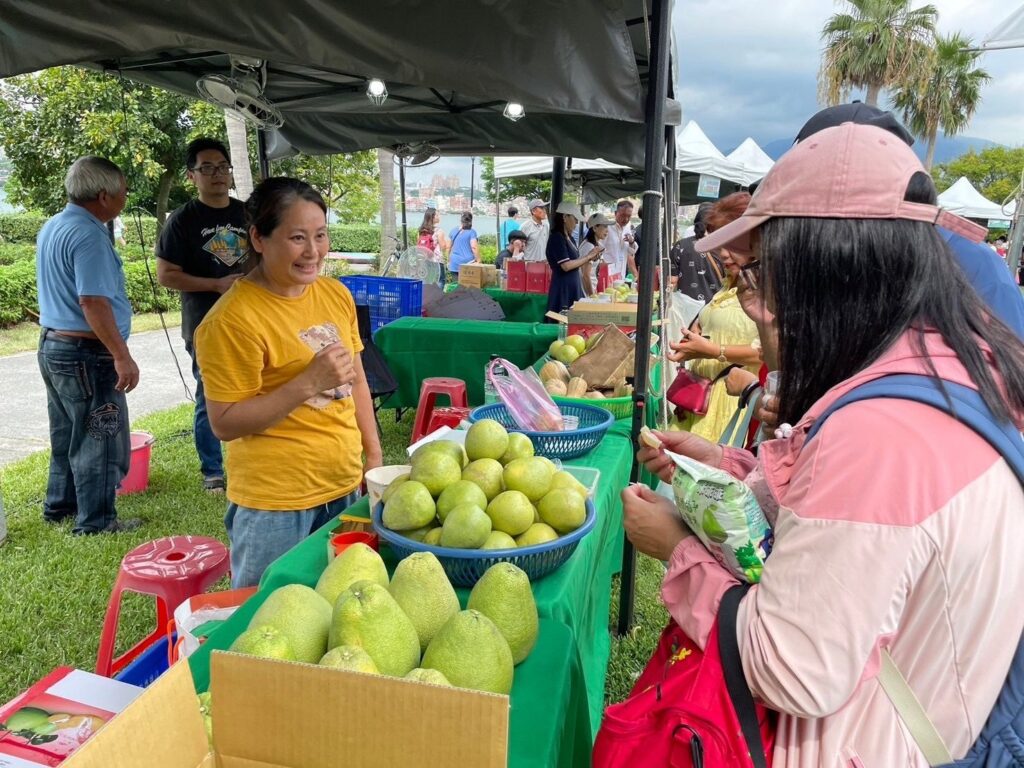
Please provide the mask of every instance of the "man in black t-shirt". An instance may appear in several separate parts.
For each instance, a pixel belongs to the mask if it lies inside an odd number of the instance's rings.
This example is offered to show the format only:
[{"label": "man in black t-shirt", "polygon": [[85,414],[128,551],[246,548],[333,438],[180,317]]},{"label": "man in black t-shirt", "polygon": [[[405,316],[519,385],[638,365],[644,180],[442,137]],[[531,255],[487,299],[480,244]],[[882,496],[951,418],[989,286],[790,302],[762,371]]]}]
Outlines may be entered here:
[{"label": "man in black t-shirt", "polygon": [[193,345],[193,332],[217,300],[248,268],[248,237],[243,203],[229,196],[232,180],[232,170],[227,149],[220,141],[201,137],[190,143],[186,151],[187,176],[197,187],[198,198],[187,203],[172,213],[163,227],[157,246],[157,279],[162,286],[180,291],[182,302],[182,336],[192,360],[192,368],[197,384],[195,396],[194,438],[201,465],[204,489],[214,493],[224,493],[225,487],[221,444],[212,431],[207,414],[203,385]]}]

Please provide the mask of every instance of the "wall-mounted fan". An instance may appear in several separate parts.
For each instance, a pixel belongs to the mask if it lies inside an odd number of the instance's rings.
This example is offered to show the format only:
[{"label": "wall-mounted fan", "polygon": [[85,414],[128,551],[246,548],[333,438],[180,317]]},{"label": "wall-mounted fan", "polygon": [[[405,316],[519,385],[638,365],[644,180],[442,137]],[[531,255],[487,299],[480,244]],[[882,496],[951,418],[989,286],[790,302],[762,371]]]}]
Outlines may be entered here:
[{"label": "wall-mounted fan", "polygon": [[219,74],[204,75],[197,80],[196,89],[202,98],[220,107],[232,110],[250,123],[262,129],[280,128],[285,122],[281,112],[263,95],[266,84],[266,63],[262,60],[231,55],[231,76]]},{"label": "wall-mounted fan", "polygon": [[417,142],[397,145],[394,149],[395,162],[408,167],[421,167],[434,163],[440,158],[441,154],[438,147],[428,142]]}]

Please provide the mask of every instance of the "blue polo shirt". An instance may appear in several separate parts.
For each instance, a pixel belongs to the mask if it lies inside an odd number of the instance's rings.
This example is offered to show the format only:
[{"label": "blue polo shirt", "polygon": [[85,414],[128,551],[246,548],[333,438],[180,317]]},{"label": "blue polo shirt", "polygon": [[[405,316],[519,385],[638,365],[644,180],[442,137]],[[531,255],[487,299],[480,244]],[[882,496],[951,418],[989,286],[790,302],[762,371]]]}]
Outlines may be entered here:
[{"label": "blue polo shirt", "polygon": [[941,236],[946,240],[968,279],[982,300],[991,308],[994,314],[1024,340],[1024,297],[1001,257],[986,245],[973,242],[951,231],[937,227]]},{"label": "blue polo shirt", "polygon": [[36,271],[41,326],[50,329],[87,332],[92,331],[79,304],[79,296],[97,296],[108,298],[120,334],[125,341],[130,335],[132,310],[126,294],[124,270],[121,259],[113,247],[106,226],[83,207],[69,203],[65,209],[47,221],[38,235]]}]

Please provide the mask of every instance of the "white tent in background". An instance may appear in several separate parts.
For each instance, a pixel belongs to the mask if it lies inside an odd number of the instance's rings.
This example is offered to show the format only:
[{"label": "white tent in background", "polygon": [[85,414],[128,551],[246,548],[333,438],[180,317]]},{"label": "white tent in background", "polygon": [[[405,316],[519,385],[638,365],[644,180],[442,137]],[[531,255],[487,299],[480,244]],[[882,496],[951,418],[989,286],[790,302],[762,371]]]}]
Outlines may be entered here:
[{"label": "white tent in background", "polygon": [[732,152],[728,155],[726,159],[741,167],[749,175],[746,181],[748,185],[764,177],[775,163],[752,138],[748,137]]},{"label": "white tent in background", "polygon": [[941,207],[958,215],[974,219],[993,220],[1006,220],[1012,218],[1015,207],[1013,203],[1004,207],[985,198],[981,193],[977,191],[966,177],[961,177],[950,187],[939,195],[938,201]]},{"label": "white tent in background", "polygon": [[[495,156],[494,173],[495,178],[502,178],[551,175],[553,168],[553,158],[549,156],[500,156]],[[585,171],[611,171],[626,170],[627,167],[599,159],[571,158],[571,168],[574,172]]]},{"label": "white tent in background", "polygon": [[727,159],[710,140],[696,122],[691,120],[677,133],[676,168],[681,171],[712,176],[742,184],[746,183],[743,169]]},{"label": "white tent in background", "polygon": [[991,50],[1024,47],[1024,6],[1021,6],[990,33],[984,40],[981,46],[982,50]]}]

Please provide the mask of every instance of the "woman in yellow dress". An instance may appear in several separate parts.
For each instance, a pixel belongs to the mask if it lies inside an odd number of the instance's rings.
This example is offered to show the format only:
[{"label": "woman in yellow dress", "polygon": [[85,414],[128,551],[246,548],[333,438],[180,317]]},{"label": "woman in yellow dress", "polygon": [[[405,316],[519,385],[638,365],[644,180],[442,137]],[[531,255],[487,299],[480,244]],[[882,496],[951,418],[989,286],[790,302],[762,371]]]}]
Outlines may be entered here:
[{"label": "woman in yellow dress", "polygon": [[[702,310],[693,328],[683,332],[683,340],[671,345],[670,359],[678,362],[689,361],[688,370],[696,376],[713,380],[729,366],[738,364],[756,375],[762,365],[757,328],[743,310],[737,295],[737,280],[742,267],[748,259],[723,248],[716,254],[728,275],[723,287]],[[685,430],[712,441],[718,441],[738,406],[739,399],[728,394],[724,376],[713,384],[707,414],[679,413],[669,429]],[[707,232],[711,232],[740,217],[747,207],[751,196],[745,192],[738,192],[724,198],[716,203],[706,218]]]}]

